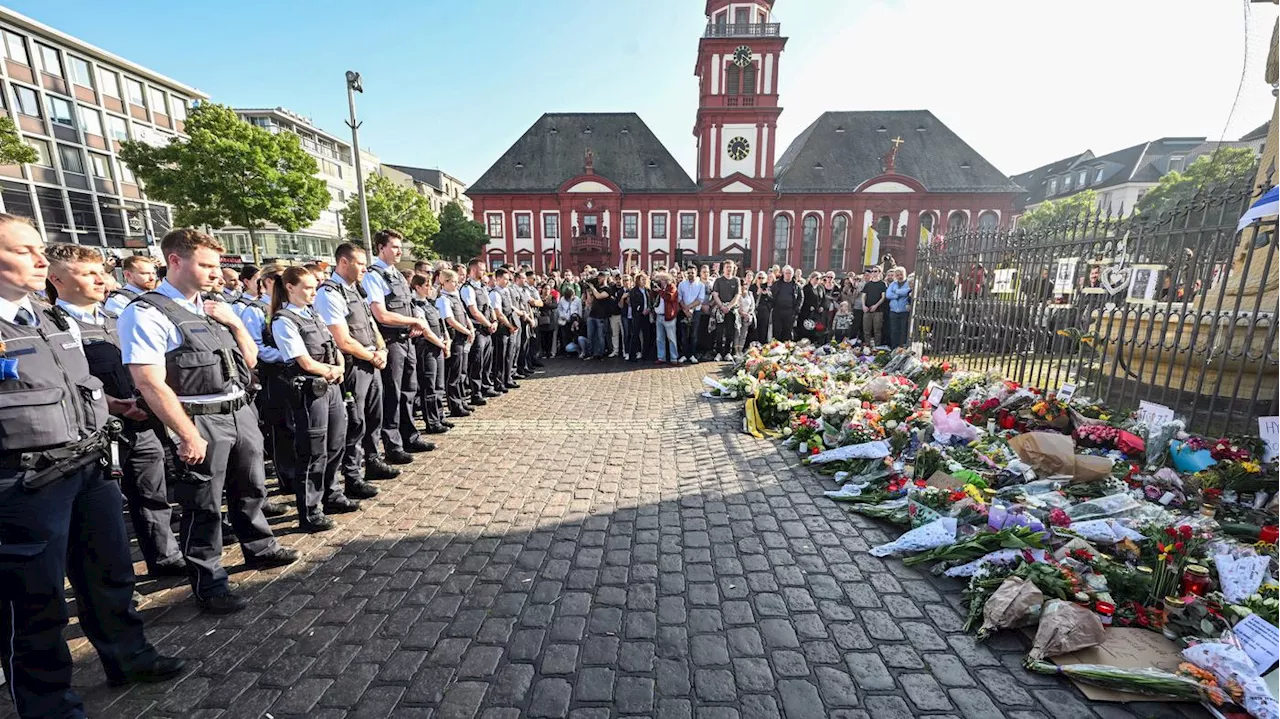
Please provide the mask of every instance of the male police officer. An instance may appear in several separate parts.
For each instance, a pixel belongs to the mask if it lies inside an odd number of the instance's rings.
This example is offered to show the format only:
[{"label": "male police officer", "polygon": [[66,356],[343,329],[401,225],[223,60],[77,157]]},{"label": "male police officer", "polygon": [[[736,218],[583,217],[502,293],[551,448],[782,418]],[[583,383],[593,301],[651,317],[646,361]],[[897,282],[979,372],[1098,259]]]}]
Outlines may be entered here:
[{"label": "male police officer", "polygon": [[229,304],[200,298],[218,276],[221,247],[212,237],[192,229],[177,229],[164,236],[161,246],[169,267],[164,281],[153,291],[139,297],[121,315],[119,325],[124,357],[149,412],[155,414],[175,437],[177,458],[183,463],[174,493],[183,509],[182,542],[196,599],[210,613],[231,613],[244,609],[247,601],[231,592],[222,562],[221,497],[226,486],[230,519],[250,568],[281,566],[295,562],[299,553],[278,544],[262,511],[266,500],[263,441],[255,411],[248,405],[245,390],[257,358],[257,347]]},{"label": "male police officer", "polygon": [[505,268],[498,268],[494,274],[494,286],[489,291],[489,300],[500,326],[494,336],[494,350],[489,384],[500,393],[506,393],[515,386],[512,374],[512,365],[511,361],[515,336],[518,331],[517,318],[508,285],[511,272]]},{"label": "male police officer", "polygon": [[469,354],[466,390],[470,392],[469,404],[476,406],[487,404],[486,397],[494,397],[499,394],[493,390],[488,381],[493,355],[491,336],[497,327],[489,301],[487,289],[484,284],[484,262],[479,259],[472,259],[468,266],[468,279],[459,290],[459,295],[472,321],[475,333]]},{"label": "male police officer", "polygon": [[347,496],[354,498],[370,498],[378,493],[366,480],[392,479],[400,473],[377,456],[377,438],[381,430],[383,411],[381,370],[387,366],[388,353],[387,346],[376,326],[370,308],[364,301],[361,283],[365,275],[366,255],[364,249],[345,241],[335,250],[335,268],[331,277],[321,284],[314,302],[315,312],[329,328],[338,348],[344,355],[347,367],[343,388],[344,397],[349,398],[347,435],[340,468],[346,483]]},{"label": "male police officer", "polygon": [[68,622],[63,582],[69,577],[77,597],[79,624],[99,654],[110,684],[163,681],[179,674],[186,662],[160,655],[144,636],[142,620],[132,606],[134,578],[122,513],[121,493],[106,471],[108,409],[102,383],[91,375],[79,341],[58,325],[48,306],[32,300],[29,293],[44,288],[48,268],[42,239],[27,220],[0,213],[0,391],[6,415],[0,435],[0,608],[0,657],[18,717],[85,717],[81,700],[71,688],[72,658],[61,632]]},{"label": "male police officer", "polygon": [[426,330],[426,321],[413,317],[411,310],[412,290],[396,266],[402,255],[403,236],[398,231],[385,229],[376,233],[373,238],[377,258],[363,277],[362,284],[372,313],[386,345],[388,354],[386,364],[381,370],[383,395],[382,436],[386,459],[393,464],[402,464],[411,461],[408,453],[434,450],[436,445],[421,439],[413,423],[413,409],[416,398],[416,356],[410,340],[414,332],[420,333]]},{"label": "male police officer", "polygon": [[82,343],[90,372],[102,382],[109,411],[123,423],[119,446],[123,491],[129,502],[129,509],[139,547],[151,575],[186,576],[186,566],[171,527],[172,512],[166,488],[164,450],[156,431],[158,426],[150,415],[137,406],[136,391],[131,377],[122,360],[115,320],[100,309],[106,286],[102,258],[97,250],[79,245],[55,245],[48,248],[50,297],[57,299],[53,311],[59,324],[65,324],[69,333]]},{"label": "male police officer", "polygon": [[114,317],[118,317],[128,303],[143,293],[154,289],[158,282],[157,272],[154,260],[149,257],[135,255],[127,258],[122,263],[125,285],[111,292],[103,307],[106,312]]}]

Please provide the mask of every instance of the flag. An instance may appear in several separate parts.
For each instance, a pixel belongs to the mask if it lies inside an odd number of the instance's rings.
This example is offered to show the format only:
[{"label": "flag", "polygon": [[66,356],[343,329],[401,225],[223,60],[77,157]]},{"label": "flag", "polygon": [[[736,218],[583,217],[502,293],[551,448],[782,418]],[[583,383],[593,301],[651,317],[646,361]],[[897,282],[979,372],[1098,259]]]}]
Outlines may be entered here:
[{"label": "flag", "polygon": [[1244,214],[1240,219],[1237,228],[1237,232],[1241,231],[1254,222],[1266,217],[1273,217],[1280,213],[1280,198],[1277,193],[1278,187],[1274,185],[1260,197]]},{"label": "flag", "polygon": [[930,246],[931,235],[930,231],[925,226],[920,225],[919,247],[923,248]]},{"label": "flag", "polygon": [[864,255],[863,266],[868,267],[874,265],[880,253],[880,242],[874,228],[870,226],[867,229],[864,245]]}]

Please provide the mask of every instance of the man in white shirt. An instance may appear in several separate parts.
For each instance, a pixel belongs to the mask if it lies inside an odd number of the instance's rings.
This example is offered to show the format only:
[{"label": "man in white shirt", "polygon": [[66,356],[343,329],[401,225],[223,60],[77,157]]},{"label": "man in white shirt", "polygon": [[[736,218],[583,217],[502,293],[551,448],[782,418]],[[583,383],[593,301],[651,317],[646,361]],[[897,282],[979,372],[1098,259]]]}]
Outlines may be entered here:
[{"label": "man in white shirt", "polygon": [[707,286],[702,280],[698,279],[693,269],[688,269],[678,287],[678,297],[680,305],[680,328],[678,345],[684,351],[678,362],[683,363],[687,361],[697,364],[697,338],[702,311],[707,299]]},{"label": "man in white shirt", "polygon": [[138,296],[155,288],[158,282],[157,272],[154,260],[149,257],[134,255],[124,259],[122,266],[126,285],[111,292],[104,304],[103,309],[114,317],[118,316],[129,303]]}]

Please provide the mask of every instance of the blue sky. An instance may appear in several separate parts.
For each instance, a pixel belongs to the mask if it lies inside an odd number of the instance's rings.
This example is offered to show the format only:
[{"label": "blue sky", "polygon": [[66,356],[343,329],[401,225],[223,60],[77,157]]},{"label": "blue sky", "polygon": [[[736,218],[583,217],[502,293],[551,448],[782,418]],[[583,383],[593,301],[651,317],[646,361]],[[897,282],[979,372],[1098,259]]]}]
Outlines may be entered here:
[{"label": "blue sky", "polygon": [[[365,94],[359,97],[363,143],[386,162],[440,168],[472,182],[544,111],[637,111],[687,169],[693,168],[694,60],[704,21],[702,0],[364,0],[220,0],[214,3],[161,0],[4,0],[12,9],[202,90],[215,101],[237,106],[282,106],[311,117],[317,125],[335,134],[347,134],[343,73],[356,68],[365,77]],[[1236,138],[1269,118],[1272,97],[1261,77],[1275,6],[1198,0],[1085,0],[1065,4],[1019,0],[776,0],[775,13],[789,39],[780,67],[780,138],[785,145],[824,109],[930,109],[1003,172],[1014,174],[1089,148],[1100,154],[1168,134]],[[1244,88],[1232,116],[1247,40],[1251,44]]]}]

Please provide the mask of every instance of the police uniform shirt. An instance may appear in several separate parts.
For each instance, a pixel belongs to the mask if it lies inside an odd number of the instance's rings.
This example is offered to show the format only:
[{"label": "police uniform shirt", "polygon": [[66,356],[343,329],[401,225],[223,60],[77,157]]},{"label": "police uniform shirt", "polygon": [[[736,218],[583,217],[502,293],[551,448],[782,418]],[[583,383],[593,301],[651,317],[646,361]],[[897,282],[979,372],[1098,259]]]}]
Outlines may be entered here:
[{"label": "police uniform shirt", "polygon": [[243,299],[247,302],[232,302],[232,308],[235,313],[243,322],[246,310],[259,298],[253,295],[242,294],[236,300]]},{"label": "police uniform shirt", "polygon": [[496,287],[489,289],[488,293],[489,301],[495,312],[505,316],[507,312],[507,308],[505,307],[500,289]]},{"label": "police uniform shirt", "polygon": [[[366,293],[366,301],[370,306],[376,303],[386,304],[386,297],[391,291],[387,282],[378,272],[370,270],[365,273],[362,282],[363,287]],[[399,270],[379,258],[372,263],[372,268],[380,268],[389,272],[399,272]]]},{"label": "police uniform shirt", "polygon": [[[287,362],[304,355],[311,356],[294,321],[281,317],[275,317],[271,323],[272,336],[280,353]],[[293,312],[304,318],[311,319],[312,313],[309,308],[287,303],[283,308]]]},{"label": "police uniform shirt", "polygon": [[465,306],[469,308],[476,306],[476,298],[475,293],[471,285],[469,280],[462,285],[459,291],[460,298]]},{"label": "police uniform shirt", "polygon": [[[322,285],[318,290],[312,305],[312,309],[325,325],[348,326],[347,318],[349,307],[342,293]],[[342,286],[349,292],[359,292],[354,282],[348,283],[335,272],[330,276],[334,282]],[[371,345],[364,348],[369,351],[374,351],[376,346]],[[373,273],[366,273],[366,279]],[[381,277],[376,278],[381,282]]]},{"label": "police uniform shirt", "polygon": [[[182,334],[175,325],[157,309],[144,303],[130,303],[119,317],[117,328],[121,341],[122,359],[125,364],[152,365],[165,365],[165,354],[183,346]],[[155,291],[173,300],[179,307],[201,316],[206,315],[200,294],[193,300],[189,299],[166,280],[158,285]],[[231,392],[213,395],[195,395],[181,398],[183,403],[212,403],[237,399],[246,394],[242,388],[236,386]]]},{"label": "police uniform shirt", "polygon": [[[120,292],[113,292],[106,300],[103,305],[103,310],[117,317],[122,313],[124,309],[132,300],[129,296]],[[120,289],[140,295],[148,291],[128,283]]]},{"label": "police uniform shirt", "polygon": [[224,289],[222,291],[223,298],[229,303],[234,303],[241,295],[241,291]]},{"label": "police uniform shirt", "polygon": [[81,328],[78,322],[99,326],[103,326],[107,323],[105,317],[99,305],[95,303],[87,309],[72,305],[59,298],[54,305],[64,310],[72,318],[77,321],[69,322],[68,331],[78,342],[82,342]]},{"label": "police uniform shirt", "polygon": [[262,309],[254,304],[247,306],[239,306],[239,316],[258,349],[258,357],[260,361],[276,364],[284,363],[285,359],[279,349],[265,344],[263,335],[266,324],[266,318]]},{"label": "police uniform shirt", "polygon": [[[442,292],[435,301],[435,305],[441,317],[441,322],[444,323],[453,316],[450,303],[445,295]],[[464,324],[460,319],[458,324]]]},{"label": "police uniform shirt", "polygon": [[31,300],[30,296],[24,296],[16,303],[0,297],[0,320],[16,325],[16,317],[20,309],[24,309],[30,316],[32,322],[38,324],[40,320],[36,315]]}]

